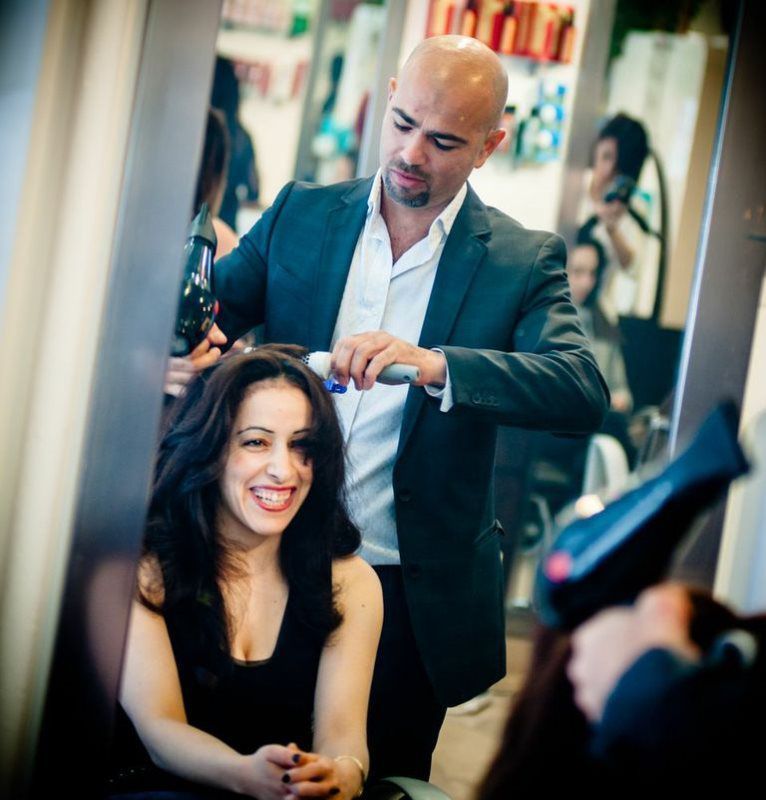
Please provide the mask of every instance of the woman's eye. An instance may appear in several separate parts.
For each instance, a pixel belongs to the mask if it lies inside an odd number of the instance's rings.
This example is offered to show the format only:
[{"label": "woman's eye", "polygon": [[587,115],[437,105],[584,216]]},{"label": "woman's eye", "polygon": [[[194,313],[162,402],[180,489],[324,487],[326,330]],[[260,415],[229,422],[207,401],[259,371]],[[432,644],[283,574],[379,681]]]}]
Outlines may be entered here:
[{"label": "woman's eye", "polygon": [[291,447],[296,450],[307,451],[310,449],[311,443],[309,439],[301,439],[295,440],[291,443]]},{"label": "woman's eye", "polygon": [[243,442],[244,446],[253,449],[259,449],[266,446],[265,440],[261,439],[250,439]]},{"label": "woman's eye", "polygon": [[398,130],[404,132],[410,131],[411,130],[411,126],[404,125],[396,122],[395,120],[394,122],[394,127]]}]

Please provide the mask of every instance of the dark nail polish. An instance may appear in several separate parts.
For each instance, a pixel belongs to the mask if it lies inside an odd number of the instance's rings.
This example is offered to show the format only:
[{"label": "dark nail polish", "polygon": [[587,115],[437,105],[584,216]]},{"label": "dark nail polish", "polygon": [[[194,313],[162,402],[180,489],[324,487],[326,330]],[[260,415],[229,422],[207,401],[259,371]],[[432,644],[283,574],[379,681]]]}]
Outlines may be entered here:
[{"label": "dark nail polish", "polygon": [[292,756],[292,761],[297,765],[300,761],[301,755],[297,753]]},{"label": "dark nail polish", "polygon": [[285,783],[290,783],[291,781],[290,775],[286,773],[285,773],[282,778],[282,782]]}]

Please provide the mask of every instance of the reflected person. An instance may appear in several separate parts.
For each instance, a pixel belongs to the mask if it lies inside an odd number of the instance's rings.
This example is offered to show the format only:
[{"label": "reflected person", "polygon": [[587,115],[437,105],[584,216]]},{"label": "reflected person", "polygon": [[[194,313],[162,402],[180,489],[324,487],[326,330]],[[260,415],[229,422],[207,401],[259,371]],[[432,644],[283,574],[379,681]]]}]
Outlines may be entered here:
[{"label": "reflected person", "polygon": [[567,275],[573,302],[577,306],[583,328],[590,341],[596,360],[609,389],[611,397],[610,407],[613,411],[626,414],[630,412],[633,403],[622,352],[622,338],[619,328],[608,319],[601,309],[598,302],[606,265],[606,256],[602,246],[599,242],[586,236],[579,236],[569,255],[567,266]]},{"label": "reflected person", "polygon": [[[739,617],[710,599],[706,605],[716,611],[716,625],[712,625],[711,611],[699,614],[699,600],[693,589],[681,584],[664,583],[644,591],[632,608],[607,608],[575,630],[572,639],[572,656],[568,669],[576,703],[593,727],[592,753],[598,764],[618,775],[637,775],[642,787],[683,786],[685,791],[704,796],[720,785],[730,794],[738,789],[750,790],[761,780],[762,730],[766,701],[766,616]],[[700,642],[703,624],[716,635],[712,642]]]},{"label": "reflected person", "polygon": [[[604,313],[599,302],[606,266],[606,255],[600,243],[581,231],[569,255],[567,267],[567,275],[573,301],[578,309],[582,326],[589,339],[595,358],[605,380],[611,396],[610,407],[599,432],[610,435],[623,447],[629,468],[634,468],[637,451],[629,432],[630,413],[634,404],[623,355],[623,339],[619,327],[613,324]],[[578,458],[572,451],[573,472],[579,476],[575,485],[580,486],[586,455],[584,447]],[[558,447],[566,449],[567,440],[558,440]],[[576,444],[569,440],[569,445]]]},{"label": "reflected person", "polygon": [[[373,683],[368,734],[373,772],[429,778],[431,756],[447,708],[473,697],[505,674],[505,648],[502,571],[492,489],[496,429],[499,424],[583,434],[599,428],[609,397],[570,299],[564,269],[565,249],[559,236],[529,230],[481,201],[466,181],[474,168],[481,167],[505,135],[498,123],[507,99],[507,76],[496,54],[467,36],[432,37],[415,48],[397,78],[390,79],[380,142],[380,170],[372,177],[323,188],[291,181],[234,252],[215,266],[216,291],[221,304],[220,327],[230,342],[251,326],[264,322],[266,340],[293,341],[314,350],[332,351],[335,377],[350,390],[336,399],[350,459],[348,488],[353,515],[363,534],[362,556],[373,565],[383,584],[385,615]],[[413,387],[377,385],[379,372],[392,362],[414,365],[421,374]],[[215,358],[225,338],[217,328],[185,365],[190,372]]]},{"label": "reflected person", "polygon": [[593,797],[670,795],[677,787],[683,796],[709,796],[713,786],[725,786],[729,795],[736,785],[750,790],[760,773],[761,740],[757,734],[766,705],[766,616],[740,617],[701,590],[668,582],[643,591],[632,606],[605,609],[581,625],[572,636],[541,626],[536,633],[532,657],[525,681],[516,697],[498,749],[477,793],[478,800],[505,800],[508,796],[531,797],[539,793],[542,785],[552,795],[584,791]]},{"label": "reflected person", "polygon": [[130,622],[120,702],[127,715],[119,714],[110,791],[112,797],[131,797],[131,793],[169,791],[207,797],[247,796],[270,800],[294,797],[354,797],[360,792],[367,768],[366,721],[369,691],[381,625],[382,601],[379,581],[370,567],[354,554],[360,538],[343,505],[344,462],[341,434],[332,401],[319,379],[295,357],[299,349],[268,346],[223,361],[192,383],[178,404],[160,448],[138,579],[138,593]]},{"label": "reflected person", "polygon": [[[578,219],[582,231],[602,245],[606,255],[606,272],[602,279],[603,290],[599,301],[605,313],[615,322],[618,314],[638,313],[642,302],[641,286],[648,278],[641,274],[646,258],[647,236],[629,210],[639,200],[634,193],[630,200],[611,198],[611,191],[617,179],[637,183],[649,151],[648,133],[640,122],[620,112],[608,120],[599,131],[593,146],[590,180],[580,204]],[[645,217],[649,210],[640,205],[633,209]]]}]

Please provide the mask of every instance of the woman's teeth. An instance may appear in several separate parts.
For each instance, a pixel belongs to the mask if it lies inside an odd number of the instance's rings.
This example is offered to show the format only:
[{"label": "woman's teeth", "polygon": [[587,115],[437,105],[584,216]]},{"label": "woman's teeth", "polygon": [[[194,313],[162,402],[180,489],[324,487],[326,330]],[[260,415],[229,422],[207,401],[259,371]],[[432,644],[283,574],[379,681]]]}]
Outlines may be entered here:
[{"label": "woman's teeth", "polygon": [[261,504],[270,507],[282,507],[288,503],[293,489],[276,490],[257,487],[251,490],[254,495]]}]

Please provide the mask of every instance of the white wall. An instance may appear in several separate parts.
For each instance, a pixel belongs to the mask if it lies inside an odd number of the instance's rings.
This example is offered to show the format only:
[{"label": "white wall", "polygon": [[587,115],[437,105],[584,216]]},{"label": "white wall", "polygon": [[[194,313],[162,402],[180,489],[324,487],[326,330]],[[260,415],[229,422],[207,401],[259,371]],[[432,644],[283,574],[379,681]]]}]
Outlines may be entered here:
[{"label": "white wall", "polygon": [[715,595],[746,612],[765,612],[766,608],[766,371],[763,367],[766,362],[766,280],[764,280],[761,291],[741,418],[740,426],[753,469],[751,474],[737,481],[729,492],[715,584]]}]

